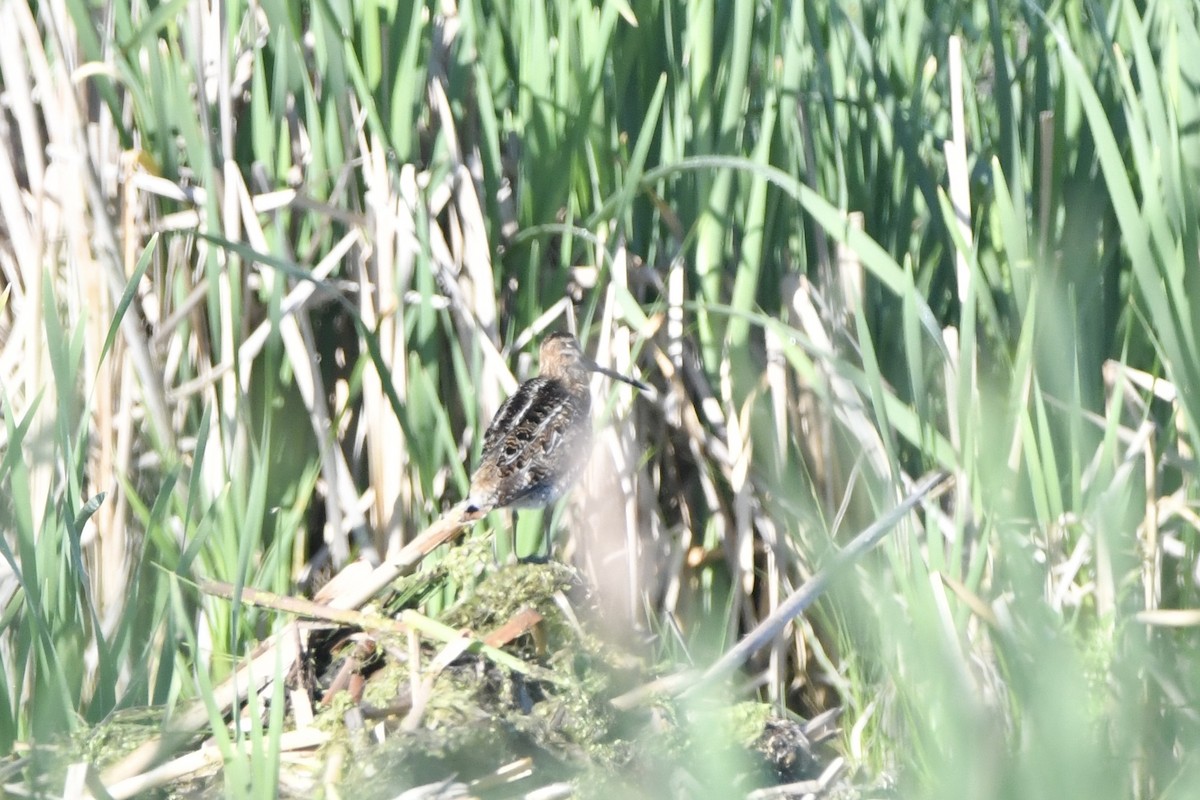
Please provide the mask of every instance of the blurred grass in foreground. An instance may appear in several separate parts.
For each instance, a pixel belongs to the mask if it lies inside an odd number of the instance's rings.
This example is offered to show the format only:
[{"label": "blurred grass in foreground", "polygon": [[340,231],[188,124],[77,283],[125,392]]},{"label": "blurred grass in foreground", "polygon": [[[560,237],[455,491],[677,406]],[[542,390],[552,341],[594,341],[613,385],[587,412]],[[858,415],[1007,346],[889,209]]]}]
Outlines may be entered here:
[{"label": "blurred grass in foreground", "polygon": [[[643,656],[706,663],[767,614],[844,540],[902,497],[910,479],[937,468],[955,474],[956,495],[906,524],[747,670],[753,694],[808,715],[839,704],[853,783],[910,797],[1188,797],[1200,776],[1197,532],[1194,433],[1200,426],[1200,217],[1193,189],[1200,173],[1200,19],[1188,0],[1014,6],[992,2],[768,5],[663,2],[248,4],[0,3],[0,413],[0,748],[87,729],[118,709],[202,697],[277,620],[258,610],[196,594],[200,577],[288,593],[320,542],[338,565],[362,548],[393,549],[462,496],[484,425],[529,364],[536,336],[573,316],[598,357],[655,384],[658,403],[605,388],[611,416],[555,552],[574,559],[597,586],[619,631],[634,622],[661,635]],[[267,720],[220,734],[228,791],[276,792],[282,701]],[[522,554],[539,530],[523,523]],[[467,585],[431,600],[433,613]]]}]

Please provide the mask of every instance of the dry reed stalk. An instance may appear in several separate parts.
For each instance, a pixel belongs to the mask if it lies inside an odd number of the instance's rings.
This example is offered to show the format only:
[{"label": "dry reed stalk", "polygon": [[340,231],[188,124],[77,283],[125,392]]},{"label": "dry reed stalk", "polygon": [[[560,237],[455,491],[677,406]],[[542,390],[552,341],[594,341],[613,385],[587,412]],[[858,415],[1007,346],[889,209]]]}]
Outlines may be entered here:
[{"label": "dry reed stalk", "polygon": [[[398,578],[411,573],[429,553],[441,545],[452,541],[473,523],[463,519],[465,504],[460,503],[401,549],[398,553],[364,576],[353,564],[346,568],[355,576],[353,581],[339,582],[336,576],[329,584],[344,587],[326,597],[325,607],[318,613],[327,614],[360,608]],[[245,697],[265,689],[277,674],[286,674],[299,657],[299,626],[292,621],[258,646],[251,658],[214,690],[212,706],[216,713],[225,714]],[[209,721],[210,708],[203,699],[196,699],[174,717],[167,731],[140,746],[103,774],[105,786],[127,779],[144,771],[170,753],[193,733]],[[320,606],[309,606],[303,601],[293,601],[299,604],[293,608],[314,611]],[[267,596],[252,589],[244,589],[252,598]]]},{"label": "dry reed stalk", "polygon": [[688,691],[695,691],[727,676],[741,665],[755,652],[774,639],[791,620],[801,613],[825,590],[832,579],[878,543],[901,520],[921,502],[935,498],[954,485],[950,475],[936,472],[922,480],[893,508],[881,516],[840,550],[833,559],[778,607],[771,617],[766,618],[706,670],[702,678]]},{"label": "dry reed stalk", "polygon": [[[366,327],[377,332],[379,351],[389,371],[396,394],[402,399],[409,395],[408,363],[406,355],[404,306],[395,302],[409,288],[417,250],[415,210],[421,199],[393,191],[385,142],[360,132],[359,145],[366,191],[367,224],[371,232],[371,249],[359,263],[359,312]],[[376,365],[368,361],[363,372],[362,423],[369,482],[375,489],[370,518],[380,538],[375,546],[390,551],[399,546],[401,533],[406,527],[402,509],[413,508],[408,476],[409,446],[399,422],[388,403]],[[411,165],[402,167],[400,186],[406,186],[415,170]]]}]

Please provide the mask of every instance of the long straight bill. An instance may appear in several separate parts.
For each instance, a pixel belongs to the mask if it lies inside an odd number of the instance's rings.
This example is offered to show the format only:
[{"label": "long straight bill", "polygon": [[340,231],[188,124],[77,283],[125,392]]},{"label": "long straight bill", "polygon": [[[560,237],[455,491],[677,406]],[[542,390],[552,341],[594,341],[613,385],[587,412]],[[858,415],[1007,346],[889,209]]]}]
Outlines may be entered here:
[{"label": "long straight bill", "polygon": [[590,370],[627,383],[643,391],[647,391],[650,387],[640,381],[601,366],[587,358],[584,363]]}]

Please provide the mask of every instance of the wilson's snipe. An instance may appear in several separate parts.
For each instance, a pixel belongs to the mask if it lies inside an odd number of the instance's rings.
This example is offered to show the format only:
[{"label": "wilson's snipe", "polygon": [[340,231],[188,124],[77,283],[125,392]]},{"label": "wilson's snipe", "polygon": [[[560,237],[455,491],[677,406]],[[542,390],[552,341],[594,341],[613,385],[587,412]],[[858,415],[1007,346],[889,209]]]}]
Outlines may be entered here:
[{"label": "wilson's snipe", "polygon": [[554,502],[570,488],[588,459],[592,431],[589,372],[598,372],[626,382],[644,390],[648,388],[640,382],[599,366],[582,352],[576,339],[568,333],[551,333],[540,345],[540,375],[522,384],[504,403],[485,432],[480,463],[474,473],[466,503],[466,517],[475,518],[499,508],[540,508]]}]

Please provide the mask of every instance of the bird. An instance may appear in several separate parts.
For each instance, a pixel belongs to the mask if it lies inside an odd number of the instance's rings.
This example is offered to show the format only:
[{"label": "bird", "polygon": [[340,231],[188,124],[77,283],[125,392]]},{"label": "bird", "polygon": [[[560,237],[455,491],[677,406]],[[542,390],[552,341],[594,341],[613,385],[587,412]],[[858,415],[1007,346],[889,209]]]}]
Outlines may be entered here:
[{"label": "bird", "polygon": [[561,331],[547,335],[539,347],[539,374],[521,385],[502,405],[485,431],[480,461],[473,474],[464,504],[466,519],[476,519],[494,510],[542,508],[561,498],[576,481],[588,459],[592,435],[590,373],[599,373],[628,383],[645,392],[646,384],[601,366],[584,354],[575,336]]}]

